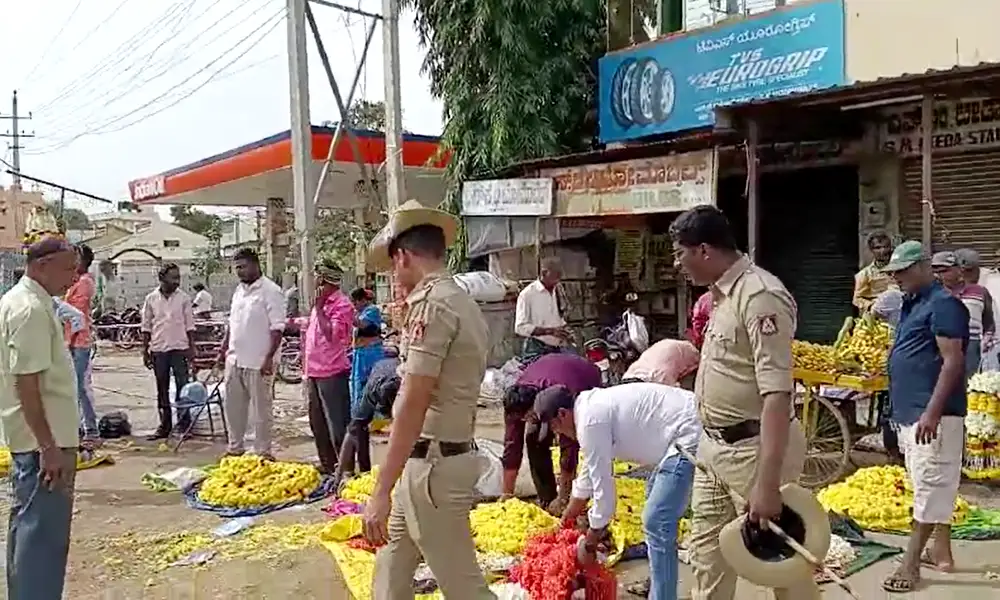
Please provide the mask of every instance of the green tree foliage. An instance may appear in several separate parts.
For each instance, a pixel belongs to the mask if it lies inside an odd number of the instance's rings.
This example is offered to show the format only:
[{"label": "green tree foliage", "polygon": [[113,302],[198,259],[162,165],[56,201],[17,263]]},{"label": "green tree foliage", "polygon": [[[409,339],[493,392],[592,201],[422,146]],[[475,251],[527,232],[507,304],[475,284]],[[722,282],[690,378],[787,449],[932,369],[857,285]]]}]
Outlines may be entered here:
[{"label": "green tree foliage", "polygon": [[382,101],[374,102],[362,99],[354,102],[348,112],[348,116],[347,125],[353,129],[365,129],[377,131],[384,131],[385,127],[385,107]]},{"label": "green tree foliage", "polygon": [[[430,75],[432,94],[444,101],[443,149],[452,152],[446,173],[451,184],[444,206],[456,214],[460,206],[460,183],[468,178],[489,176],[499,169],[519,161],[589,149],[596,135],[596,111],[597,59],[604,54],[606,42],[606,17],[604,0],[554,0],[547,2],[496,0],[405,0],[404,4],[415,9],[418,34],[427,51],[423,69]],[[464,238],[453,249],[452,266],[458,268],[464,261]]]},{"label": "green tree foliage", "polygon": [[[205,231],[200,233],[208,238],[209,242],[207,246],[195,250],[195,259],[192,269],[198,280],[207,285],[209,284],[209,278],[214,274],[226,270],[226,265],[221,256],[221,220],[217,216],[215,221],[208,225]],[[171,209],[172,217],[174,211],[175,205]]]},{"label": "green tree foliage", "polygon": [[221,219],[219,216],[210,214],[190,206],[176,205],[170,207],[170,214],[173,220],[174,224],[204,236],[210,237],[213,231],[218,232],[221,228]]},{"label": "green tree foliage", "polygon": [[57,222],[62,230],[85,230],[90,228],[90,223],[89,218],[85,212],[77,208],[73,208],[64,206],[60,207],[59,201],[47,201],[46,204],[51,214],[56,217]]}]

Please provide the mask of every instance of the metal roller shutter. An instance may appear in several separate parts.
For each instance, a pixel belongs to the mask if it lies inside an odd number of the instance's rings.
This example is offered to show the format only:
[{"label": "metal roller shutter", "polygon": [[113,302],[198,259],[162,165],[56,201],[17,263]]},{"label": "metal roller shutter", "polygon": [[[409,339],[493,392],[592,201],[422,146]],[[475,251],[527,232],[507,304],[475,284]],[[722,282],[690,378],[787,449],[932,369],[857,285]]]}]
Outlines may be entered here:
[{"label": "metal roller shutter", "polygon": [[[935,213],[932,229],[932,242],[934,251],[967,247],[976,249],[986,263],[991,264],[1000,260],[1000,150],[981,152],[934,156],[932,178],[932,197]],[[903,164],[903,194],[900,200],[900,225],[902,234],[908,239],[921,240],[922,213],[921,204],[922,187],[921,178],[922,169],[920,157],[906,159]]]},{"label": "metal roller shutter", "polygon": [[797,339],[818,342],[833,342],[845,318],[852,314],[851,300],[858,263],[858,185],[857,170],[852,167],[808,169],[778,174],[767,174],[761,180],[761,265],[780,278],[795,298],[798,309]]}]

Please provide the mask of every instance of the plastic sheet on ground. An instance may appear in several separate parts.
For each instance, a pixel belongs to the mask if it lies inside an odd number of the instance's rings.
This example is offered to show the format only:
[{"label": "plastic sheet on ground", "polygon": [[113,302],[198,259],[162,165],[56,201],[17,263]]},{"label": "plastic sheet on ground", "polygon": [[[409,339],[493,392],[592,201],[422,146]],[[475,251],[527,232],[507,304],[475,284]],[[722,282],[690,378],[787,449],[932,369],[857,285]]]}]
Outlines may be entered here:
[{"label": "plastic sheet on ground", "polygon": [[[845,569],[837,574],[842,577],[848,577],[886,558],[902,553],[904,549],[888,545],[868,539],[859,525],[851,519],[834,513],[829,513],[832,533],[840,537],[849,543],[855,551],[855,557]],[[815,576],[818,583],[833,581],[818,571]]]},{"label": "plastic sheet on ground", "polygon": [[228,507],[209,504],[202,501],[198,498],[198,491],[201,486],[201,482],[183,492],[188,506],[193,508],[214,513],[222,517],[229,518],[260,515],[281,510],[292,507],[316,502],[336,492],[335,480],[329,476],[324,476],[315,490],[304,499],[277,504],[252,507]]}]

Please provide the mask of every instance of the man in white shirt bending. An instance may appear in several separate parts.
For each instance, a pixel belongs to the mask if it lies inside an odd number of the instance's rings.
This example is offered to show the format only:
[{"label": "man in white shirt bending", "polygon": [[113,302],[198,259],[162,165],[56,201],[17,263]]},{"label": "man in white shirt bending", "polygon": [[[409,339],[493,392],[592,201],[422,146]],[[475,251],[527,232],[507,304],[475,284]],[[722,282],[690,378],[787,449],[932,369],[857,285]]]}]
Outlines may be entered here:
[{"label": "man in white shirt bending", "polygon": [[675,443],[694,454],[698,446],[701,428],[698,418],[694,394],[686,390],[661,384],[640,382],[584,391],[575,397],[562,386],[550,387],[536,395],[534,411],[540,426],[539,435],[546,435],[549,428],[561,435],[576,439],[580,447],[581,468],[573,486],[572,498],[563,515],[564,525],[573,524],[592,499],[588,514],[589,526],[586,538],[586,549],[594,555],[598,543],[607,536],[607,529],[616,511],[616,491],[613,470],[615,458],[655,467],[648,484],[646,502],[642,517],[650,567],[650,597],[654,600],[676,600],[678,579],[677,534],[678,523],[687,507],[695,467],[679,454]]},{"label": "man in white shirt bending", "polygon": [[523,347],[522,358],[529,361],[544,354],[561,351],[569,339],[569,331],[563,318],[560,313],[557,297],[557,287],[561,279],[561,267],[556,259],[550,258],[542,260],[539,278],[527,286],[519,294],[516,305],[515,322],[515,333],[525,338]]}]

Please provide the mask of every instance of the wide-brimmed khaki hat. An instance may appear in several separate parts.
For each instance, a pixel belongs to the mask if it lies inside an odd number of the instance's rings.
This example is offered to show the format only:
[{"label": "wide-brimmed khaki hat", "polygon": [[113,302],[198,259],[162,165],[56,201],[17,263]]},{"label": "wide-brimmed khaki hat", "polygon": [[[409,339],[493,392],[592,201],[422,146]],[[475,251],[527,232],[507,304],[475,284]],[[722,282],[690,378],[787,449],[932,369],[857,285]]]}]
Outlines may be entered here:
[{"label": "wide-brimmed khaki hat", "polygon": [[[812,577],[813,566],[770,531],[761,532],[751,535],[746,513],[725,526],[719,536],[721,554],[738,575],[757,585],[774,588],[786,588],[799,581]],[[796,484],[790,483],[781,488],[782,501],[787,510],[794,515],[775,522],[787,533],[820,560],[825,558],[831,542],[831,529],[828,516],[822,506],[811,492]]]},{"label": "wide-brimmed khaki hat", "polygon": [[425,207],[416,200],[411,199],[403,204],[390,215],[388,222],[370,242],[367,260],[369,269],[375,272],[384,272],[392,269],[392,263],[389,253],[389,245],[403,233],[412,228],[423,225],[431,225],[441,228],[444,233],[446,247],[454,243],[457,236],[458,222],[454,215],[438,209]]}]

